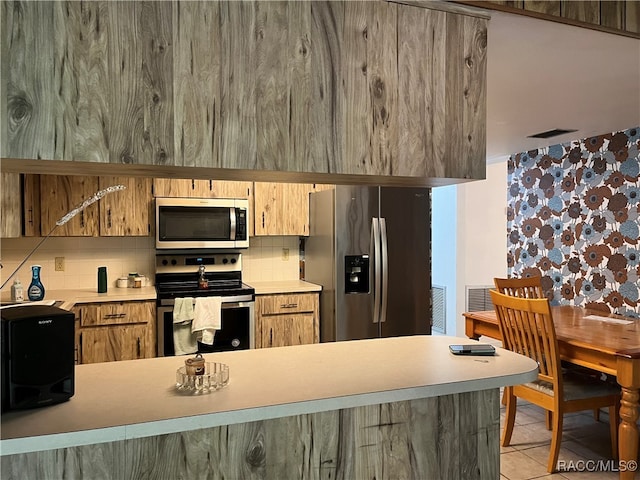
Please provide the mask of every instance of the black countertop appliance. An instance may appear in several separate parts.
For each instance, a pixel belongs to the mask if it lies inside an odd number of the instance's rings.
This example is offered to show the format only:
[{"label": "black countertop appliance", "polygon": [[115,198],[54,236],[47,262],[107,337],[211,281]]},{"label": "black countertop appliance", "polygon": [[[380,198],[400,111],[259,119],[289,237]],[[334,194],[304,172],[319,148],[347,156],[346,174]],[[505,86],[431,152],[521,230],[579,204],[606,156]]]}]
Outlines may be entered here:
[{"label": "black countertop appliance", "polygon": [[1,309],[1,399],[2,411],[47,406],[68,400],[74,393],[75,341],[75,317],[73,313],[54,306],[36,305],[27,305]]}]

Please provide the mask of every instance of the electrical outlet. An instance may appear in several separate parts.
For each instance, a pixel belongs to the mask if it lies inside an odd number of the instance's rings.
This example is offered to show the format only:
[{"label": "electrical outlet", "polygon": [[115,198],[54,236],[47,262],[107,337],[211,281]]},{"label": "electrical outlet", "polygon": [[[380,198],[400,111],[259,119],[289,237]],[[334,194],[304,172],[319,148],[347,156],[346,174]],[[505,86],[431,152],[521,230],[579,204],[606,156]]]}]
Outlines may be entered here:
[{"label": "electrical outlet", "polygon": [[65,257],[55,257],[55,271],[64,271],[65,269]]},{"label": "electrical outlet", "polygon": [[283,248],[282,251],[282,260],[284,261],[288,261],[289,259],[289,249],[287,248]]}]

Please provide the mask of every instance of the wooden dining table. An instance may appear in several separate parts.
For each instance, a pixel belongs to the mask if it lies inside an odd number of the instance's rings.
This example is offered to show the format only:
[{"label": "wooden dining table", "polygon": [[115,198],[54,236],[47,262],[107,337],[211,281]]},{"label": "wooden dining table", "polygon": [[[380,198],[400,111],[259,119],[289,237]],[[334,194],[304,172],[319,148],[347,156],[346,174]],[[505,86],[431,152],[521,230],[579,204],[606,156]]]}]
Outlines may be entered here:
[{"label": "wooden dining table", "polygon": [[[621,479],[633,479],[637,470],[639,434],[637,423],[639,417],[640,379],[640,320],[595,310],[572,306],[555,306],[551,308],[560,352],[562,360],[608,374],[615,375],[621,388],[621,396],[619,436],[619,461],[618,465]],[[462,313],[465,318],[465,332],[468,338],[479,339],[482,335],[500,340],[501,336],[495,310]]]}]

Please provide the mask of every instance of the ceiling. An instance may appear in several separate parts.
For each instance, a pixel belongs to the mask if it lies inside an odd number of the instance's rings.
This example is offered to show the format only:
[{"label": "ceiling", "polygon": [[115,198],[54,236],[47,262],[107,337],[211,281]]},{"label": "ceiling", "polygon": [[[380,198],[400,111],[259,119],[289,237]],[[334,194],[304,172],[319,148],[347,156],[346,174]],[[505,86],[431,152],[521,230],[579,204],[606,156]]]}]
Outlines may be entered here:
[{"label": "ceiling", "polygon": [[[487,164],[505,160],[511,154],[633,127],[640,126],[640,40],[628,37],[507,13],[492,11],[488,32],[487,82]],[[578,131],[547,139],[533,139],[526,136],[557,128]]]}]

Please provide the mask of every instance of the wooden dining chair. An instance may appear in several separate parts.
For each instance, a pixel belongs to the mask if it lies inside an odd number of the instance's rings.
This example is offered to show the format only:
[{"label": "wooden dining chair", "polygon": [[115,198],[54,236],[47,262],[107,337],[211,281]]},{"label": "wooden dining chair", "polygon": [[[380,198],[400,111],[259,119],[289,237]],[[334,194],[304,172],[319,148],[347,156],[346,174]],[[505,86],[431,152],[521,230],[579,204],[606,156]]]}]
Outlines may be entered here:
[{"label": "wooden dining chair", "polygon": [[505,388],[506,398],[506,415],[501,445],[509,446],[514,426],[518,397],[541,407],[552,414],[552,438],[547,469],[550,474],[555,470],[562,436],[563,418],[565,413],[608,407],[613,458],[617,458],[617,437],[620,394],[620,390],[614,385],[591,378],[575,375],[570,371],[564,375],[562,371],[555,329],[548,299],[523,298],[506,295],[491,289],[491,296],[498,319],[504,347],[509,350],[530,357],[539,364],[538,379],[529,383]]},{"label": "wooden dining chair", "polygon": [[533,277],[509,278],[494,278],[494,283],[497,290],[501,293],[512,296],[527,298],[545,298],[542,287],[540,276],[531,276]]}]

